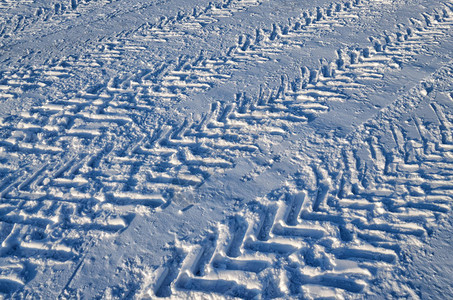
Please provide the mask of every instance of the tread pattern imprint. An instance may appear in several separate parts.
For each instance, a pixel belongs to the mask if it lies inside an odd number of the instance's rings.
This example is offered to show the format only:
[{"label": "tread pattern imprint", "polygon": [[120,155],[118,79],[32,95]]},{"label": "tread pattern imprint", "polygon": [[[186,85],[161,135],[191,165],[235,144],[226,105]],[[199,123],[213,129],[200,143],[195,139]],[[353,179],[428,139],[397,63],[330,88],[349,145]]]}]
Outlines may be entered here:
[{"label": "tread pattern imprint", "polygon": [[[242,34],[219,55],[183,55],[172,60],[155,60],[145,68],[128,72],[128,65],[120,66],[125,55],[143,60],[144,53],[152,55],[147,45],[189,37],[205,26],[263,4],[265,0],[224,0],[160,19],[90,44],[83,55],[50,60],[40,66],[0,69],[0,100],[8,102],[47,93],[49,97],[24,112],[0,117],[0,293],[6,296],[17,295],[35,275],[39,265],[76,264],[93,242],[91,237],[115,235],[125,229],[137,213],[150,214],[167,206],[176,192],[197,190],[210,177],[235,167],[238,161],[267,151],[259,146],[259,139],[291,138],[290,128],[308,126],[321,115],[331,112],[332,103],[347,103],[353,91],[367,90],[367,83],[384,84],[387,73],[400,72],[416,57],[426,54],[442,40],[450,38],[453,21],[453,3],[446,1],[436,9],[415,15],[393,32],[386,31],[369,39],[363,47],[345,46],[338,50],[334,60],[322,59],[319,66],[300,66],[297,76],[282,74],[280,84],[275,88],[264,85],[256,96],[241,91],[232,99],[210,103],[201,115],[169,117],[168,110],[174,105],[231,80],[236,71],[270,61],[282,53],[303,47],[303,42],[344,26],[362,14],[389,4],[385,1],[361,0],[334,2],[268,28],[257,28],[254,35]],[[393,284],[387,280],[399,276],[397,271],[407,258],[406,246],[418,247],[450,211],[453,194],[453,95],[452,78],[453,66],[451,61],[343,138],[324,138],[335,150],[305,164],[300,173],[291,175],[285,186],[251,200],[243,210],[206,230],[206,236],[197,243],[176,241],[174,255],[163,258],[163,264],[153,272],[154,281],[143,285],[140,297],[193,299],[208,297],[259,299],[294,297],[313,299],[358,298],[375,293],[379,287]],[[20,1],[0,0],[0,47],[38,29],[44,32],[99,9],[105,8],[120,0],[73,0],[40,7],[42,1]],[[61,90],[68,83],[78,86],[80,73],[107,66],[121,68],[121,72],[111,76],[105,73],[103,82],[83,86],[76,92]],[[420,297],[411,286],[402,284],[398,289],[401,297]],[[27,6],[35,9],[29,16],[17,16],[14,11]],[[136,8],[145,7],[146,3],[136,2]]]}]

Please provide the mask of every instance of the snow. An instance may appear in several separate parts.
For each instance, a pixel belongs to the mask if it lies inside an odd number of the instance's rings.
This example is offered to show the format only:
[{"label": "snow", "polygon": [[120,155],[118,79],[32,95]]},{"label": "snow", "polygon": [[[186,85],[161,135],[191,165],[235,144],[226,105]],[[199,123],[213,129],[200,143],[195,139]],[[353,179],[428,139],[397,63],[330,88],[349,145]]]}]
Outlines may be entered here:
[{"label": "snow", "polygon": [[453,2],[449,0],[317,0],[313,1],[291,0],[129,0],[0,0],[0,297],[18,299],[160,299],[328,299],[397,298],[428,299],[451,298],[451,251],[453,183]]}]

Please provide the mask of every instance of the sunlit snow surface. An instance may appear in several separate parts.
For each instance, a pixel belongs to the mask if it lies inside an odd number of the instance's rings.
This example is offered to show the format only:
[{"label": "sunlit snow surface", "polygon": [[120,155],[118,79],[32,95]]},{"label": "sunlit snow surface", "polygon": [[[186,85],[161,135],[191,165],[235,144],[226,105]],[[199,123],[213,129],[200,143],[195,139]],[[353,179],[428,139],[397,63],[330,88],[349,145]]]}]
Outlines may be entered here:
[{"label": "sunlit snow surface", "polygon": [[379,299],[452,299],[453,164],[453,1],[449,0],[221,0],[0,0],[0,298],[25,299]]}]

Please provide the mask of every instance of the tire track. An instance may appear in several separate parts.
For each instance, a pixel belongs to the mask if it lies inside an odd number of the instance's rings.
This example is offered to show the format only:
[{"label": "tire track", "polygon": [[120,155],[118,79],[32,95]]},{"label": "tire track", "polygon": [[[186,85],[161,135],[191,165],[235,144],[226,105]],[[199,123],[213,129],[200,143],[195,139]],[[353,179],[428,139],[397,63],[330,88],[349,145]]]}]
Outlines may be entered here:
[{"label": "tire track", "polygon": [[[28,112],[2,119],[2,137],[0,143],[2,158],[1,196],[2,202],[1,224],[14,224],[7,236],[2,256],[9,260],[12,265],[19,263],[38,266],[55,257],[65,261],[74,260],[79,254],[79,246],[72,247],[74,236],[81,237],[91,231],[113,233],[126,227],[132,215],[131,207],[142,205],[151,211],[167,203],[173,193],[181,189],[193,189],[202,184],[210,175],[232,167],[239,158],[261,151],[255,143],[263,135],[283,135],[291,125],[309,122],[318,114],[328,110],[328,101],[345,101],[347,97],[345,90],[362,87],[361,80],[380,80],[387,68],[400,68],[406,59],[416,55],[437,37],[445,34],[452,22],[448,14],[443,18],[432,20],[394,41],[383,42],[373,38],[373,46],[365,49],[339,51],[338,59],[315,70],[301,69],[301,77],[291,82],[284,78],[280,87],[272,90],[263,89],[257,97],[248,97],[240,92],[233,103],[213,103],[209,112],[199,118],[187,118],[182,122],[167,123],[159,120],[150,122],[158,113],[149,110],[154,98],[163,99],[171,93],[165,90],[154,90],[150,87],[168,86],[180,96],[185,90],[179,90],[174,78],[165,77],[165,66],[127,78],[109,81],[106,89],[103,85],[88,88],[84,92],[34,107]],[[265,253],[293,253],[295,246],[291,243],[267,242],[268,230],[262,228],[257,236],[263,239],[255,242],[246,217],[236,219],[230,224],[241,234],[232,238],[233,243],[225,250],[227,257],[220,257],[214,264],[257,274],[268,264],[266,259],[246,263],[228,257],[240,257],[243,241],[247,241],[247,250]],[[277,203],[292,202],[285,208],[269,207],[266,201],[261,205],[265,211],[266,228],[271,227],[274,235],[308,237],[316,241],[326,235],[322,229],[312,230],[303,226],[295,226],[302,202],[291,197],[286,200],[278,200]],[[306,284],[319,284],[353,292],[366,288],[362,280],[346,280],[334,272],[314,276],[302,275],[295,270],[289,275]],[[192,279],[188,277],[175,281],[170,278],[161,280],[165,291],[175,282],[179,288],[209,291],[215,284],[214,279]],[[333,188],[321,169],[313,210],[322,210]],[[257,294],[256,288],[250,289],[221,278],[225,294],[237,294],[246,298]],[[196,274],[202,275],[214,246],[209,242],[196,260]],[[392,233],[422,235],[426,232],[419,228],[401,228],[389,226]],[[351,255],[369,257],[373,252],[335,250],[334,256]],[[205,57],[188,62],[188,70],[198,70],[209,67],[200,63]],[[357,223],[360,230],[385,230],[377,225]],[[181,60],[170,73],[173,77],[183,70],[186,61]],[[393,252],[385,251],[378,255],[384,263],[389,263]],[[281,217],[283,226],[274,226],[273,211]],[[375,158],[381,157],[375,149],[375,142],[370,140]],[[16,78],[5,78],[6,85],[13,85]],[[329,216],[309,215],[317,221]],[[137,120],[143,121],[147,126],[139,127]],[[291,293],[298,291],[297,287],[289,286]],[[407,50],[414,40],[419,43]],[[156,94],[142,94],[149,89]],[[197,84],[187,89],[200,89]],[[6,280],[14,281],[17,275]]]},{"label": "tire track", "polygon": [[[117,0],[101,0],[84,2],[82,3],[76,0],[71,0],[68,5],[61,3],[57,3],[52,7],[38,7],[33,15],[28,17],[13,15],[2,23],[0,29],[0,37],[7,38],[14,37],[17,41],[19,34],[32,34],[36,38],[36,28],[40,28],[40,38],[58,32],[62,32],[81,25],[95,24],[101,20],[117,18],[128,13],[135,12],[157,5],[165,3],[165,0],[154,2],[148,2],[144,3],[138,2],[131,5],[125,5],[129,9],[123,10],[120,5],[115,6],[116,10],[106,9],[109,4],[117,2]],[[158,24],[160,26],[176,22],[181,22],[191,23],[190,18],[196,16],[201,24],[208,24],[213,22],[217,22],[218,18],[223,18],[232,16],[233,14],[261,4],[262,0],[236,0],[232,1],[228,0],[223,0],[218,2],[211,2],[206,6],[201,7],[196,6],[190,15],[183,11],[179,11],[177,15],[173,17],[162,16]],[[90,20],[85,20],[80,16],[87,15],[96,10],[98,13],[101,8],[105,8],[103,12],[96,14],[97,18]],[[21,42],[8,41],[3,43],[2,47],[11,47]]]},{"label": "tire track", "polygon": [[[0,100],[6,100],[11,101],[20,97],[34,97],[38,94],[54,95],[54,89],[61,90],[69,89],[68,83],[72,83],[73,90],[81,87],[77,85],[95,82],[91,77],[83,80],[79,77],[84,73],[97,74],[99,68],[105,65],[111,68],[112,64],[123,59],[126,52],[141,52],[143,56],[146,47],[138,45],[136,41],[125,41],[117,37],[111,40],[107,39],[93,45],[91,50],[86,50],[89,55],[77,56],[71,56],[60,59],[49,59],[41,67],[32,66],[28,68],[22,66],[18,69],[10,68],[2,72],[2,84],[0,90]],[[190,82],[183,82],[174,79],[164,87],[170,84],[172,89],[177,84],[179,89],[190,89],[198,91],[208,88],[219,79],[225,79],[231,77],[227,74],[221,74],[213,69],[219,69],[218,64],[223,62],[216,61],[214,67],[197,66],[193,64],[210,64],[206,57],[182,57],[168,65],[155,65],[156,72],[160,73],[159,68],[168,69],[187,67],[193,67],[195,74],[191,73]],[[239,1],[228,1],[194,9],[193,14],[189,16],[180,11],[177,16],[168,18],[162,17],[157,26],[163,26],[163,24],[174,23],[183,24],[197,22],[201,23],[206,22],[217,22],[214,17],[223,18],[230,16],[249,7],[259,5],[261,1]],[[168,74],[169,78],[180,77],[188,78],[182,71],[181,74]],[[178,94],[169,92],[167,99],[173,99]],[[161,96],[167,93],[151,93],[147,96]],[[120,64],[116,69],[129,69]],[[50,85],[54,88],[44,92],[43,88],[49,89]],[[150,70],[146,70],[139,70],[139,74]],[[20,61],[26,61],[25,56]],[[122,32],[119,36],[127,34]],[[105,73],[98,75],[104,77]],[[118,80],[112,77],[112,81]],[[175,65],[176,63],[185,65]],[[61,95],[56,95],[57,99]],[[32,51],[29,55],[33,55]]]},{"label": "tire track", "polygon": [[[248,203],[248,209],[229,218],[198,244],[177,243],[179,266],[164,265],[157,270],[155,283],[147,293],[159,297],[203,297],[205,293],[247,299],[255,297],[273,298],[284,297],[337,297],[354,298],[360,295],[377,296],[381,285],[387,284],[389,277],[396,283],[392,289],[398,297],[419,298],[416,290],[405,284],[404,274],[392,274],[393,269],[404,266],[407,247],[419,247],[452,208],[453,146],[451,136],[453,120],[451,100],[447,98],[452,88],[451,81],[453,70],[450,62],[447,67],[441,69],[385,110],[377,117],[365,123],[346,138],[347,142],[327,161],[312,162],[311,175],[293,180],[312,180],[301,185],[309,188],[301,189],[300,183],[279,189]],[[173,274],[171,279],[161,274]],[[167,294],[159,294],[160,290],[166,290]],[[409,117],[412,122],[402,122]]]},{"label": "tire track", "polygon": [[[148,69],[137,70],[138,73],[147,73],[148,77],[158,76],[165,79],[157,86],[144,87],[136,82],[145,79],[149,85],[153,83],[140,76],[129,77],[138,88],[156,89],[156,92],[150,91],[148,97],[165,96],[169,100],[177,99],[183,90],[185,94],[190,91],[199,92],[230,79],[234,70],[238,68],[237,64],[244,61],[255,61],[259,62],[263,59],[268,60],[268,56],[257,55],[257,50],[263,42],[274,40],[278,43],[266,47],[276,53],[280,51],[283,44],[289,43],[285,40],[291,38],[295,27],[284,31],[287,35],[275,34],[275,30],[288,27],[283,25],[274,24],[274,30],[261,35],[253,41],[248,37],[241,36],[236,46],[230,47],[225,56],[215,57],[202,53],[198,56],[182,56],[168,63],[158,63]],[[139,41],[143,37],[126,38],[132,33],[126,33],[124,37],[105,40],[98,44],[90,51],[88,56],[74,58],[70,57],[56,61],[49,62],[50,66],[42,70],[35,68],[31,70],[9,71],[3,72],[2,99],[16,98],[26,91],[45,87],[55,80],[67,83],[69,79],[78,80],[74,77],[80,76],[78,70],[97,72],[96,68],[103,66],[125,69],[124,58],[132,53],[143,55],[146,51],[147,46]],[[365,6],[355,1],[357,7],[352,4],[346,5],[339,3],[333,7],[340,7],[340,12],[322,13],[330,9],[319,8],[319,21],[311,21],[299,28],[297,32],[303,35],[310,34],[318,28],[318,23],[337,24],[344,11],[347,17],[350,11]],[[179,14],[179,18],[162,19],[159,23],[150,26],[157,29],[170,26],[165,32],[173,32],[176,25],[186,26],[192,22],[199,24],[208,15],[216,9],[208,7],[200,12],[196,17],[189,15]],[[417,42],[416,38],[425,38],[419,35],[428,33],[419,33],[415,26],[424,21],[413,19],[414,26],[408,26],[407,31],[398,32],[395,37],[385,35],[376,39],[374,49],[381,49],[383,45],[391,41],[406,39],[415,31],[415,38],[411,37],[411,41],[406,43],[407,48],[414,47]],[[329,66],[329,62],[323,61],[322,70],[313,70],[318,72],[322,71],[325,76],[331,76],[331,72],[335,71],[335,66]],[[421,49],[411,49],[407,54],[403,52],[402,57],[406,55],[409,60],[413,54],[418,53]],[[393,55],[397,63],[401,60],[396,52],[392,53],[389,47],[386,55]],[[447,7],[440,18],[447,18],[452,11]],[[225,12],[236,11],[233,4],[224,8]],[[356,54],[345,53],[341,55],[354,55],[356,60],[360,58],[360,49]],[[314,73],[309,75],[312,81],[318,75]],[[369,49],[363,49],[365,56],[369,55]],[[370,71],[369,77],[380,76]],[[121,60],[123,65],[112,65]],[[23,80],[12,79],[17,77],[27,79]],[[372,63],[369,63],[368,68],[373,69]],[[111,81],[122,80],[113,77]],[[134,63],[141,58],[136,57]]]},{"label": "tire track", "polygon": [[[23,152],[38,151],[47,154],[56,154],[64,151],[59,145],[63,142],[55,140],[53,146],[42,136],[46,135],[51,136],[59,132],[67,132],[62,136],[58,133],[58,139],[67,140],[67,135],[83,139],[98,137],[92,144],[101,139],[104,131],[108,129],[111,135],[121,135],[113,129],[135,131],[136,144],[117,151],[130,155],[136,153],[156,156],[164,152],[168,156],[164,163],[180,167],[180,161],[196,170],[196,166],[231,167],[232,162],[218,157],[211,161],[199,158],[200,153],[217,153],[212,147],[222,150],[228,149],[248,152],[259,150],[253,145],[255,141],[248,133],[257,131],[251,129],[258,124],[268,126],[260,128],[271,134],[283,135],[290,122],[300,123],[307,122],[318,114],[327,111],[329,101],[344,101],[347,97],[343,90],[362,87],[358,81],[382,78],[385,67],[394,68],[400,66],[394,62],[402,56],[410,57],[412,51],[407,53],[400,51],[408,47],[405,42],[394,43],[393,48],[381,49],[378,41],[374,40],[375,49],[366,48],[362,51],[339,52],[339,58],[335,63],[322,66],[319,70],[302,69],[301,77],[290,83],[282,79],[282,85],[277,89],[263,92],[254,99],[238,93],[235,103],[212,103],[211,111],[198,120],[187,119],[184,123],[175,125],[165,124],[160,125],[150,134],[145,131],[139,131],[133,120],[134,116],[127,113],[129,109],[145,113],[146,104],[141,107],[127,99],[123,102],[120,95],[129,95],[134,87],[133,81],[129,80],[118,89],[113,81],[106,92],[82,93],[80,99],[64,100],[33,109],[31,113],[23,115],[22,120],[15,120],[16,124],[5,122],[4,127],[13,129],[9,138],[4,139],[2,143],[6,150]],[[103,141],[100,147],[96,146],[103,156],[108,156],[115,147]],[[86,163],[87,169],[99,166],[99,160],[95,154]],[[46,141],[46,143],[31,143],[34,139]],[[159,97],[164,97],[170,94],[163,91]],[[341,87],[334,89],[328,87],[337,85],[337,81]],[[235,146],[231,142],[246,141]],[[170,148],[186,149],[181,152]],[[64,172],[56,172],[59,177]],[[408,36],[407,43],[413,40]],[[413,39],[418,40],[418,36],[414,35]],[[160,82],[158,86],[166,86]],[[202,182],[194,178],[194,182]],[[167,179],[171,182],[179,180]],[[169,172],[167,168],[163,173]],[[198,175],[203,174],[201,170]]]},{"label": "tire track", "polygon": [[[259,5],[261,2],[237,1],[231,1],[224,3],[212,4],[203,8],[195,9],[192,14],[188,14],[181,12],[176,16],[168,18],[164,17],[157,23],[153,24],[147,23],[137,29],[121,33],[119,38],[108,39],[94,46],[92,50],[87,52],[93,52],[92,58],[79,58],[74,62],[72,58],[63,59],[59,62],[73,68],[80,67],[85,68],[89,66],[96,67],[105,63],[110,63],[124,57],[125,54],[140,53],[142,57],[147,45],[142,43],[150,39],[154,42],[153,34],[160,36],[169,36],[164,39],[187,34],[189,29],[193,27],[201,28],[207,24],[211,23],[253,6]],[[238,44],[226,51],[231,55],[212,58],[223,65],[234,64],[244,57],[244,53],[231,53],[249,47],[255,46],[241,36]],[[341,20],[342,12],[348,13],[352,10],[363,7],[363,5],[355,4],[344,5],[340,2],[335,6],[342,8],[339,13],[340,17],[335,13],[327,15],[322,13],[325,9],[319,8],[321,19],[332,17],[328,22],[334,24]],[[316,20],[310,24],[302,26],[299,31],[305,34],[316,31]],[[280,34],[276,35],[268,30],[264,30],[259,29],[258,31],[262,32],[266,31],[266,36],[258,37],[257,42],[262,38],[268,41],[272,36],[272,40],[276,39],[280,39]],[[58,76],[58,70],[51,69],[43,71]],[[246,54],[249,60],[257,56],[251,53]],[[278,50],[281,45],[273,45],[274,52]],[[280,28],[285,25],[274,24],[275,28]],[[228,71],[224,71],[222,75],[228,77]],[[148,33],[149,30],[158,33]],[[195,56],[187,59],[197,59]],[[128,37],[132,35],[132,39]]]},{"label": "tire track", "polygon": [[[43,29],[63,23],[71,19],[76,18],[83,14],[88,13],[93,10],[113,2],[112,0],[72,0],[61,3],[59,2],[49,6],[41,6],[34,1],[25,0],[27,1],[5,1],[0,4],[0,8],[4,13],[0,28],[0,35],[2,46],[12,42],[11,39],[17,39],[18,36],[25,34],[36,33],[37,28]],[[19,16],[16,11],[24,12],[23,6],[27,7],[26,11],[28,15],[21,14]]]}]

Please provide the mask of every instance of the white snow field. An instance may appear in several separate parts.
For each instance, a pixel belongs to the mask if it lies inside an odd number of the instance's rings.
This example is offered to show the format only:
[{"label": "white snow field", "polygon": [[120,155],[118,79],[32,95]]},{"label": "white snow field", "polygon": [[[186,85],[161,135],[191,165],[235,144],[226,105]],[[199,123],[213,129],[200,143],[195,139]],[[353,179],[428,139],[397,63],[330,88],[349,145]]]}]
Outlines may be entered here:
[{"label": "white snow field", "polygon": [[453,299],[453,0],[19,0],[0,0],[0,298],[15,299]]}]

